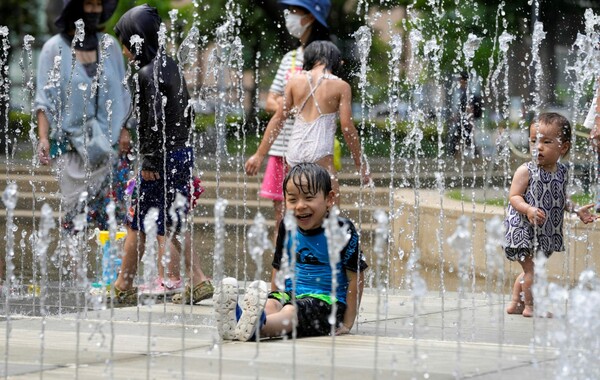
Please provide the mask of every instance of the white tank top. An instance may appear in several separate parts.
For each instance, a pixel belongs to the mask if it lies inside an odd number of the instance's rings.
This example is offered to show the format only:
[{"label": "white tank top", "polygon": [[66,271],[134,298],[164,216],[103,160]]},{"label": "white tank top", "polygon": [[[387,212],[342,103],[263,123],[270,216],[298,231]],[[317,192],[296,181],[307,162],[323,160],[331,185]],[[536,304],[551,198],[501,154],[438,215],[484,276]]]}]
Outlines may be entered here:
[{"label": "white tank top", "polygon": [[[311,91],[298,110],[296,118],[291,133],[286,154],[286,161],[291,167],[303,162],[316,162],[322,158],[333,154],[335,132],[337,128],[336,120],[337,116],[337,112],[325,114],[322,113],[314,95],[315,92],[324,79],[340,79],[332,74],[324,74],[319,78],[315,87],[312,86],[310,73],[306,72],[308,83]],[[301,113],[307,102],[311,96],[319,115],[314,121],[307,121],[302,117]]]}]

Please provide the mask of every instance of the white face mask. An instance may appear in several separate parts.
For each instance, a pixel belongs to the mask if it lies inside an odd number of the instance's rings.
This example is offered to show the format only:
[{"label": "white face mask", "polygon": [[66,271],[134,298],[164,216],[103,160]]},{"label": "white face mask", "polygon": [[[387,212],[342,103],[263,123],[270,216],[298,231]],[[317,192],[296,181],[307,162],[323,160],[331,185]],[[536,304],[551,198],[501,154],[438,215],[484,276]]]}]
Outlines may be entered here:
[{"label": "white face mask", "polygon": [[294,13],[288,12],[284,13],[286,27],[289,33],[294,37],[300,39],[310,25],[310,23],[303,25],[301,23],[302,19],[307,15],[299,15]]}]

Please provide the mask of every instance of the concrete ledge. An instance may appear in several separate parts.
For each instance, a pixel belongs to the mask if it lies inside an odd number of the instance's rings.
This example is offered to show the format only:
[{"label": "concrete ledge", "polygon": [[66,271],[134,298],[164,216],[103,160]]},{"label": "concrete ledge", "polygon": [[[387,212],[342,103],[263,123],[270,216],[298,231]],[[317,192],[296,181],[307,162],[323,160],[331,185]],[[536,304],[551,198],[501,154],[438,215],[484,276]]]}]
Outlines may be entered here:
[{"label": "concrete ledge", "polygon": [[[486,257],[486,222],[495,217],[503,220],[505,213],[504,207],[486,205],[478,203],[457,201],[447,198],[435,190],[399,190],[394,193],[394,209],[397,217],[392,222],[393,239],[392,252],[394,256],[390,261],[394,264],[391,273],[391,284],[398,287],[404,280],[406,263],[411,254],[420,254],[420,262],[422,267],[427,269],[431,280],[427,283],[434,288],[448,286],[441,283],[444,279],[444,272],[449,282],[458,270],[459,254],[452,249],[447,240],[456,231],[458,218],[465,214],[471,221],[472,249],[464,253],[472,257],[468,258],[470,279],[474,273],[479,288],[490,283],[489,279],[495,276],[510,283],[521,269],[519,265],[506,260],[502,248],[498,245],[496,254],[502,256],[502,262],[495,257]],[[564,234],[567,245],[565,252],[556,252],[547,263],[547,272],[550,280],[570,285],[576,281],[581,271],[587,268],[599,271],[600,221],[586,226],[576,218],[566,215],[565,220]],[[499,263],[499,268],[494,268],[494,262]]]}]

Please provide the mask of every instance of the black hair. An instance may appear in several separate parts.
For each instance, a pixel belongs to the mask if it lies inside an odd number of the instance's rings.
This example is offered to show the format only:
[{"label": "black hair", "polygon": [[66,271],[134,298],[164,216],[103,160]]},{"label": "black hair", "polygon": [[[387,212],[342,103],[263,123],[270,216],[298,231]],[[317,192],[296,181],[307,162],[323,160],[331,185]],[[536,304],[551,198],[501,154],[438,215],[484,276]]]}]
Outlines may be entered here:
[{"label": "black hair", "polygon": [[305,48],[304,56],[303,70],[311,70],[316,64],[324,64],[326,69],[335,74],[339,69],[341,65],[341,51],[330,41],[314,41]]},{"label": "black hair", "polygon": [[[554,126],[559,129],[561,137],[561,143],[571,143],[572,134],[572,130],[571,125],[567,118],[555,112],[547,112],[545,113],[541,113],[538,117],[537,122],[542,124]],[[569,148],[564,155],[567,155],[570,149],[570,145]]]},{"label": "black hair", "polygon": [[321,166],[315,163],[301,163],[291,168],[284,179],[283,186],[284,196],[287,196],[287,185],[290,180],[303,194],[315,195],[322,191],[325,197],[332,191],[331,177],[327,170]]},{"label": "black hair", "polygon": [[315,19],[312,24],[310,28],[310,32],[306,44],[307,46],[313,42],[322,40],[331,41],[329,29],[323,25]]}]

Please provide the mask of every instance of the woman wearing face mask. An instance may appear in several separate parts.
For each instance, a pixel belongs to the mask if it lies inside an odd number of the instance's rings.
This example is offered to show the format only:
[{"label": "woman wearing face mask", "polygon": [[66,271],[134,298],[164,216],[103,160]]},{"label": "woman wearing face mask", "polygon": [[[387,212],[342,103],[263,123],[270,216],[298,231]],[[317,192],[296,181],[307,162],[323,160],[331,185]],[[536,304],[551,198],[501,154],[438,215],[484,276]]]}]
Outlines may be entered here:
[{"label": "woman wearing face mask", "polygon": [[[100,32],[100,25],[111,17],[117,5],[117,0],[65,0],[62,11],[55,23],[61,32],[44,43],[39,59],[35,102],[34,106],[38,123],[38,157],[42,165],[51,164],[58,177],[62,197],[63,225],[64,231],[75,233],[74,218],[87,208],[88,231],[94,228],[108,229],[106,206],[111,199],[115,201],[117,222],[125,218],[124,188],[128,175],[128,164],[126,156],[130,146],[130,134],[123,124],[130,110],[130,96],[122,82],[126,73],[120,46],[115,38]],[[90,144],[91,122],[97,135],[103,136],[106,149],[93,160]],[[76,21],[81,20],[85,23],[83,42],[76,34]],[[87,202],[82,202],[81,195],[87,191]]]},{"label": "woman wearing face mask", "polygon": [[[284,90],[288,80],[293,74],[302,71],[304,47],[316,40],[329,40],[330,38],[327,20],[331,6],[330,0],[278,0],[285,7],[284,14],[286,28],[291,35],[299,40],[300,44],[297,48],[286,53],[281,61],[275,78],[270,88],[265,108],[267,112],[274,113],[283,101]],[[291,129],[295,121],[291,118],[286,121],[284,127],[269,151],[269,155],[260,194],[264,198],[273,199],[276,221],[275,232],[284,215],[282,183],[286,173],[285,154]]]}]

